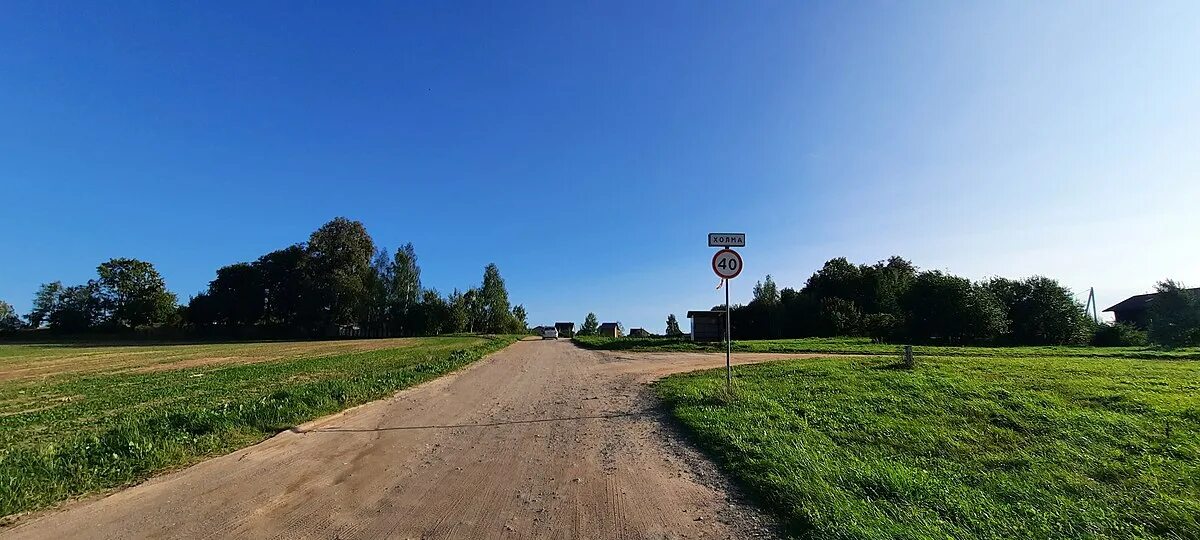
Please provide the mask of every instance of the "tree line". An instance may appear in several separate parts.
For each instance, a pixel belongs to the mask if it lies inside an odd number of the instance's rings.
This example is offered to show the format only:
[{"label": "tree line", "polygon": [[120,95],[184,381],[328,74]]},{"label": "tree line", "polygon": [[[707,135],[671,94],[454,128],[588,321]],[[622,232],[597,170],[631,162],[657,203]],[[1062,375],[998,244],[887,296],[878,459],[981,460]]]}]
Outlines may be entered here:
[{"label": "tree line", "polygon": [[1052,279],[1039,276],[1016,280],[999,277],[976,281],[935,270],[921,271],[909,261],[895,255],[883,262],[856,265],[843,258],[830,259],[799,289],[779,288],[770,275],[755,284],[749,304],[732,306],[732,333],[740,339],[761,339],[836,336],[868,336],[877,341],[919,343],[1038,345],[1140,345],[1148,341],[1167,346],[1200,345],[1200,299],[1170,280],[1159,284],[1160,299],[1152,303],[1151,325],[1148,334],[1126,325],[1101,325],[1093,321],[1069,289]]},{"label": "tree line", "polygon": [[117,331],[163,327],[183,327],[214,333],[259,329],[272,334],[300,336],[336,335],[351,329],[355,335],[410,336],[463,332],[518,333],[526,331],[526,311],[522,305],[511,306],[505,283],[495,263],[485,266],[481,285],[443,296],[436,289],[423,287],[417,255],[410,242],[392,253],[377,247],[361,222],[338,217],[313,232],[307,242],[272,251],[251,262],[240,262],[219,268],[206,290],[193,296],[182,306],[152,264],[134,259],[113,259],[98,266],[96,278],[82,285],[66,286],[57,281],[41,285],[34,297],[33,307],[23,324],[7,304],[0,305],[0,328],[46,328],[64,333],[97,330]]}]

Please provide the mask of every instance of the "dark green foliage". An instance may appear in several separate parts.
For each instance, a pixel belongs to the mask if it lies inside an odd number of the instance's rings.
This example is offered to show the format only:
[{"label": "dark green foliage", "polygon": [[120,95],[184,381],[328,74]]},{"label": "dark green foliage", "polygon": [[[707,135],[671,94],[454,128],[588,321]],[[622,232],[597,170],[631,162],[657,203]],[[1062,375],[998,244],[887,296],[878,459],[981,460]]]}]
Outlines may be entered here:
[{"label": "dark green foliage", "polygon": [[177,300],[174,294],[167,291],[164,280],[151,263],[129,258],[118,258],[101,263],[97,268],[98,280],[97,294],[107,323],[116,327],[132,329],[169,324],[174,322]]},{"label": "dark green foliage", "polygon": [[258,323],[265,314],[266,284],[262,277],[261,272],[256,266],[246,263],[239,263],[218,269],[216,279],[210,282],[207,295],[211,299],[213,320],[219,323],[232,326],[245,326]]},{"label": "dark green foliage", "polygon": [[736,368],[734,399],[723,398],[723,369],[668,377],[655,386],[674,414],[698,444],[798,537],[821,539],[913,538],[1200,538],[1200,364],[1189,362],[1041,357],[1025,360],[1001,357],[924,357],[913,370],[890,369],[895,358],[796,360]]},{"label": "dark green foliage", "polygon": [[512,308],[512,326],[509,330],[509,333],[526,333],[527,329],[527,315],[526,310],[523,305],[519,304]]},{"label": "dark green foliage", "polygon": [[45,283],[41,285],[35,295],[31,312],[27,317],[31,328],[41,328],[43,324],[49,321],[50,314],[55,311],[57,303],[64,288],[63,284],[59,281],[49,283]]},{"label": "dark green foliage", "polygon": [[495,264],[486,266],[481,286],[446,298],[422,287],[417,255],[411,242],[400,247],[390,258],[386,249],[378,249],[361,223],[338,217],[311,233],[309,242],[268,253],[252,263],[238,263],[222,267],[206,290],[190,298],[186,307],[179,307],[151,264],[131,259],[113,259],[99,266],[100,279],[78,287],[65,287],[59,282],[43,284],[35,296],[33,309],[28,317],[33,328],[48,324],[55,332],[73,333],[99,328],[107,331],[137,329],[183,323],[190,334],[203,337],[290,336],[354,336],[371,337],[432,335],[455,332],[524,333],[527,315],[523,306],[511,307],[505,284]]},{"label": "dark green foliage", "polygon": [[1120,323],[1096,325],[1092,340],[1092,345],[1103,347],[1115,347],[1144,346],[1148,344],[1147,332],[1129,324]]},{"label": "dark green foliage", "polygon": [[484,331],[488,333],[503,333],[509,331],[513,328],[511,308],[505,283],[496,265],[492,263],[485,268],[482,284],[480,290],[480,299],[484,313]]},{"label": "dark green foliage", "polygon": [[312,302],[308,307],[314,310],[309,317],[315,319],[318,327],[325,328],[358,322],[364,303],[371,272],[371,263],[375,250],[374,243],[361,222],[338,217],[313,232],[307,245],[306,273],[310,283],[305,292]]},{"label": "dark green foliage", "polygon": [[585,319],[576,335],[579,336],[596,336],[598,333],[599,324],[598,319],[594,313],[590,312],[586,315]]},{"label": "dark green foliage", "polygon": [[856,305],[851,301],[837,297],[823,297],[820,302],[819,314],[822,330],[822,335],[837,336],[848,336],[857,334],[862,316]]},{"label": "dark green foliage", "polygon": [[[922,345],[915,348],[916,356],[957,356],[1029,358],[1052,357],[1200,360],[1200,348],[1181,348],[1166,350],[1150,347],[1017,346],[968,346]],[[866,337],[813,337],[809,338],[773,340],[735,340],[732,344],[733,352],[770,353],[815,353],[869,355],[895,357],[900,349],[899,345],[878,343]],[[627,350],[645,352],[660,352],[725,351],[724,343],[712,343],[694,342],[686,338],[632,338],[578,337],[574,341],[583,347],[596,350]]]},{"label": "dark green foliage", "polygon": [[303,245],[296,244],[286,248],[274,251],[259,258],[254,264],[260,274],[264,287],[264,323],[289,327],[311,327],[316,324],[314,320],[317,316],[308,295],[309,286],[305,269],[308,255]]},{"label": "dark green foliage", "polygon": [[889,313],[874,313],[866,315],[862,319],[862,331],[876,343],[882,343],[897,340],[901,327],[899,318]]},{"label": "dark green foliage", "polygon": [[48,318],[49,327],[53,330],[66,333],[83,331],[104,322],[104,309],[97,282],[93,280],[84,285],[66,287],[60,291],[57,299],[54,303],[54,307]]},{"label": "dark green foliage", "polygon": [[1003,307],[990,291],[963,278],[945,274],[939,271],[927,271],[918,274],[906,294],[902,303],[906,313],[908,339],[915,341],[944,341],[952,343],[974,343],[989,342],[1004,332],[1007,326]]},{"label": "dark green foliage", "polygon": [[23,327],[24,325],[17,314],[14,308],[7,302],[0,300],[0,333],[5,332],[13,332]]},{"label": "dark green foliage", "polygon": [[[0,383],[0,463],[0,516],[47,506],[73,496],[137,482],[153,474],[251,444],[303,422],[391,394],[397,390],[438,377],[512,343],[513,338],[429,338],[401,348],[319,357],[306,357],[251,364],[140,373],[65,374],[46,380]],[[28,407],[28,398],[35,396],[75,396],[68,400],[55,400],[50,407]],[[21,354],[21,346],[10,346],[0,354],[7,361]]]},{"label": "dark green foliage", "polygon": [[669,314],[666,323],[666,328],[665,335],[668,337],[676,337],[684,335],[680,328],[677,320],[674,314]]},{"label": "dark green foliage", "polygon": [[1149,326],[1148,337],[1154,343],[1169,347],[1200,345],[1200,295],[1188,290],[1172,280],[1166,280],[1157,284],[1157,294],[1149,304]]},{"label": "dark green foliage", "polygon": [[1007,318],[1010,322],[1008,332],[1004,337],[1013,343],[1039,345],[1082,344],[1089,340],[1093,324],[1084,311],[1083,305],[1079,303],[1071,292],[1054,280],[1039,276],[1020,280],[1011,280],[1003,278],[994,278],[984,282],[983,286],[995,296],[1005,307]]}]

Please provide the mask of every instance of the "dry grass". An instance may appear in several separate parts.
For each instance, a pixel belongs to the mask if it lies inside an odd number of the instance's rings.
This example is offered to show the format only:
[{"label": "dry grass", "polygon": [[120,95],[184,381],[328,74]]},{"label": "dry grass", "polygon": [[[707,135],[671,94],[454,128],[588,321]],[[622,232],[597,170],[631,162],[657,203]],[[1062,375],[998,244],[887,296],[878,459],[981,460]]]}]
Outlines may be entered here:
[{"label": "dry grass", "polygon": [[247,364],[279,360],[319,357],[413,346],[418,341],[412,338],[330,341],[291,341],[203,344],[100,345],[93,346],[74,344],[16,344],[0,345],[0,381],[34,380],[64,374],[92,374],[134,372],[152,372],[200,367]]}]

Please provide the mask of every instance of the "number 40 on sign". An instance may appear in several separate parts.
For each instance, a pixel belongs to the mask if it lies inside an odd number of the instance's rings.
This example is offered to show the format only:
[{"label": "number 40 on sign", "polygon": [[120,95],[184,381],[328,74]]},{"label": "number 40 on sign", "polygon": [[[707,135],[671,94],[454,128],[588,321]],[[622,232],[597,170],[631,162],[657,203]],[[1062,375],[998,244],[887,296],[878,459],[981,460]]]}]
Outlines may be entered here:
[{"label": "number 40 on sign", "polygon": [[740,273],[742,269],[742,259],[738,253],[730,249],[722,249],[715,254],[712,261],[712,266],[714,271],[720,278],[728,280],[737,277]]}]

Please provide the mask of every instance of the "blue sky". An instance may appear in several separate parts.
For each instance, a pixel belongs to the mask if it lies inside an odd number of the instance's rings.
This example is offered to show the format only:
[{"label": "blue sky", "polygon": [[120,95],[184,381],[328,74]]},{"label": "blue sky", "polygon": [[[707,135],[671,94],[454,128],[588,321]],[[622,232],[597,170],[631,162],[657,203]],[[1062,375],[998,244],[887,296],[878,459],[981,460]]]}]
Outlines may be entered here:
[{"label": "blue sky", "polygon": [[753,281],[770,272],[781,285],[798,286],[831,256],[869,263],[899,253],[919,265],[972,277],[1047,275],[1080,292],[1095,286],[1103,308],[1168,276],[1200,286],[1200,32],[1200,2],[931,3],[665,2],[425,3],[190,3],[132,2],[67,5],[7,2],[0,9],[0,203],[6,228],[0,239],[0,297],[25,312],[39,282],[85,282],[101,260],[121,256],[153,261],[182,300],[203,289],[219,267],[300,241],[323,222],[340,215],[363,221],[379,245],[416,244],[427,284],[444,292],[476,284],[487,262],[498,263],[514,300],[528,306],[531,324],[597,316],[661,332],[665,317],[721,302],[704,237],[708,231],[746,231],[746,272],[732,284],[735,301],[748,299]]}]

